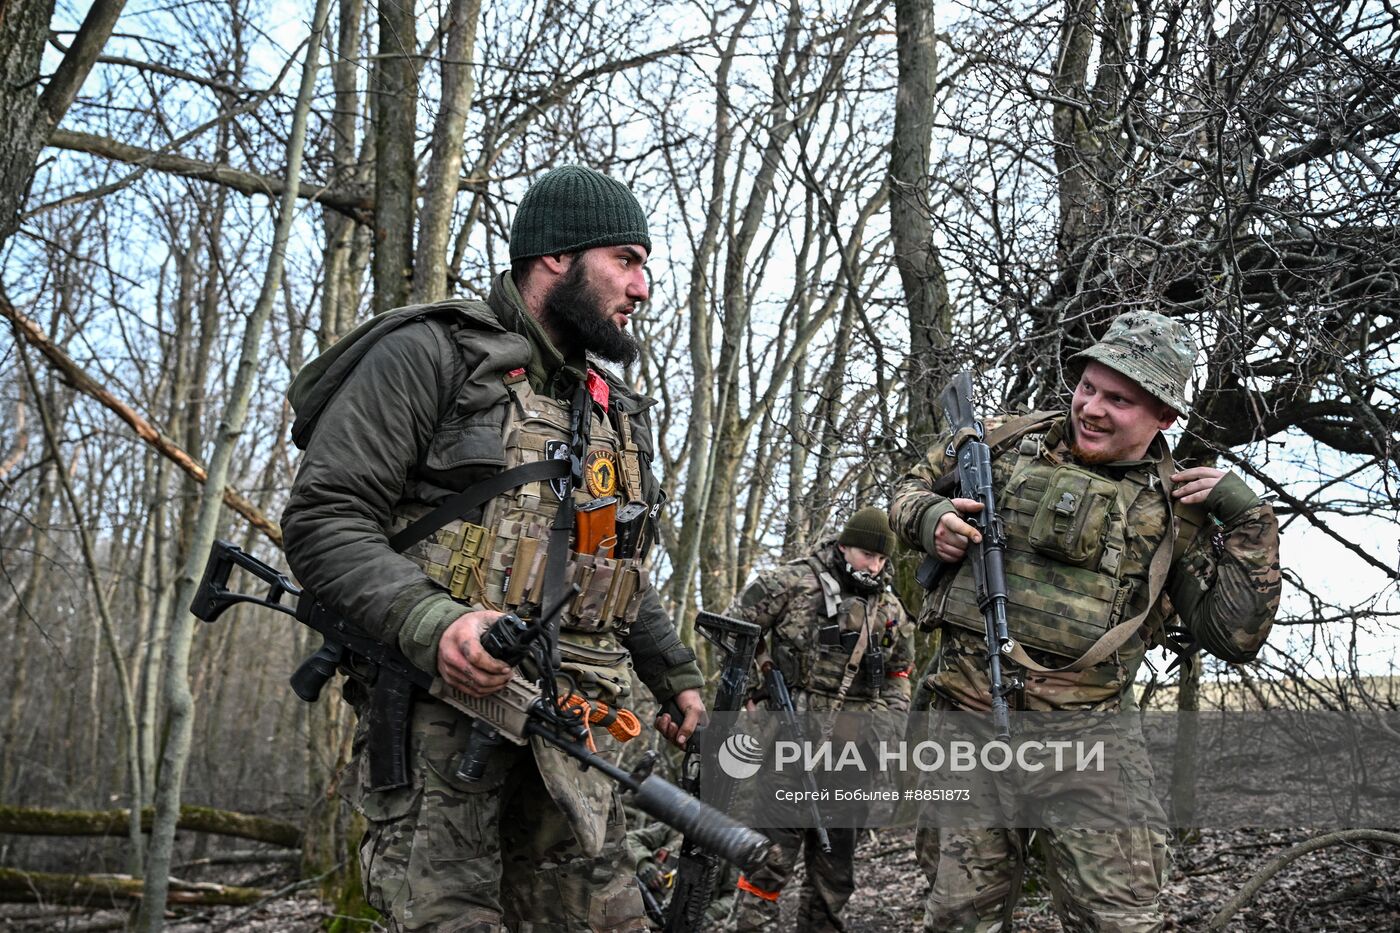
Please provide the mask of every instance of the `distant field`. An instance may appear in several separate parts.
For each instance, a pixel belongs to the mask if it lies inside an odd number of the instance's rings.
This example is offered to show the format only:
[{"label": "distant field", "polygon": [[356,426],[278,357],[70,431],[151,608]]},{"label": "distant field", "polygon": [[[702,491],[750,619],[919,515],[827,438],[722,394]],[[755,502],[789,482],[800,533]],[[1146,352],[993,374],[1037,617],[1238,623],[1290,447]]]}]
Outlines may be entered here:
[{"label": "distant field", "polygon": [[[1212,681],[1201,684],[1199,691],[1199,708],[1204,709],[1256,710],[1281,708],[1302,709],[1327,709],[1368,708],[1374,705],[1400,709],[1400,677],[1365,677],[1356,682],[1347,677],[1336,680],[1304,680],[1274,681],[1255,679],[1248,681]],[[1177,706],[1177,685],[1157,687],[1145,707],[1154,710],[1174,710]],[[1145,685],[1139,684],[1136,689],[1141,702]]]}]

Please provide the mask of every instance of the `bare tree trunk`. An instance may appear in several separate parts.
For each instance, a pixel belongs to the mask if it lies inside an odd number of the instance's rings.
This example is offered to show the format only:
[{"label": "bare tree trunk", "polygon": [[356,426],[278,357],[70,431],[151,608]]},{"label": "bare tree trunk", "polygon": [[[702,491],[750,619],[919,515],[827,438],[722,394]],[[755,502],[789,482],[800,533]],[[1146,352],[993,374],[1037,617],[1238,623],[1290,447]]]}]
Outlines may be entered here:
[{"label": "bare tree trunk", "polygon": [[714,441],[714,372],[712,350],[711,275],[724,218],[724,203],[733,138],[729,77],[742,33],[758,8],[757,1],[749,3],[734,26],[716,74],[715,141],[704,231],[693,258],[687,306],[689,310],[689,355],[694,384],[687,438],[688,456],[682,514],[670,594],[674,611],[680,620],[681,637],[687,644],[694,644],[693,616],[690,609],[692,583],[706,529],[711,448]]},{"label": "bare tree trunk", "polygon": [[[364,4],[363,0],[340,0],[337,38],[337,55],[331,69],[334,92],[334,112],[331,120],[332,152],[336,185],[344,185],[362,171],[356,160],[357,127],[361,105],[358,83]],[[321,321],[317,336],[319,349],[324,350],[353,328],[355,313],[358,308],[358,276],[352,276],[352,254],[359,225],[344,215],[327,211],[324,221],[327,241]]]},{"label": "bare tree trunk", "polygon": [[447,14],[445,58],[442,63],[442,94],[433,132],[431,154],[423,194],[423,205],[418,244],[414,257],[414,303],[440,301],[447,296],[447,257],[451,222],[463,161],[464,131],[474,92],[474,61],[477,26],[481,9],[481,0],[451,0]]},{"label": "bare tree trunk", "polygon": [[[736,471],[743,456],[743,438],[739,436],[739,367],[750,319],[747,276],[749,252],[758,235],[785,148],[800,118],[792,98],[793,88],[806,69],[811,49],[798,50],[802,19],[800,5],[793,1],[789,5],[784,37],[772,72],[773,96],[765,116],[766,136],[739,228],[728,242],[724,265],[723,292],[724,323],[719,351],[720,369],[717,375],[719,396],[715,411],[715,432],[708,449],[709,465],[705,493],[708,503],[731,502]],[[732,572],[735,566],[734,517],[731,509],[712,509],[707,504],[702,525],[704,546],[699,548],[699,557],[702,606],[726,605],[733,593]]]},{"label": "bare tree trunk", "polygon": [[1094,25],[1099,0],[1071,0],[1065,5],[1060,35],[1059,54],[1052,85],[1056,98],[1052,117],[1058,185],[1060,230],[1059,247],[1061,263],[1066,266],[1075,248],[1084,238],[1093,220],[1097,203],[1091,160],[1089,116],[1087,112],[1087,78],[1094,37]]},{"label": "bare tree trunk", "polygon": [[784,560],[795,559],[807,550],[809,539],[807,533],[807,490],[806,467],[809,450],[808,432],[806,426],[805,404],[807,395],[805,357],[796,362],[791,375],[789,407],[787,426],[790,444],[788,467],[788,489],[782,556]]},{"label": "bare tree trunk", "polygon": [[415,145],[417,87],[413,56],[416,52],[414,0],[380,0],[379,17],[378,57],[371,78],[376,99],[374,116],[376,143],[374,246],[373,265],[376,313],[407,304],[413,264],[414,201],[416,176]]},{"label": "bare tree trunk", "polygon": [[778,457],[774,442],[775,422],[769,418],[764,418],[761,423],[755,450],[751,477],[748,486],[736,550],[737,560],[731,579],[736,580],[735,591],[746,581],[756,560],[760,539],[764,530],[763,507],[772,490],[772,480]]},{"label": "bare tree trunk", "polygon": [[40,95],[34,91],[40,81],[40,62],[49,36],[49,23],[55,7],[53,0],[0,4],[0,248],[17,228],[19,211],[27,196],[38,157],[51,134],[68,109],[110,35],[124,4],[124,0],[98,0],[91,6],[74,40]]},{"label": "bare tree trunk", "polygon": [[834,504],[833,474],[843,435],[838,423],[850,349],[850,342],[856,319],[856,300],[849,292],[842,304],[842,311],[833,343],[835,350],[822,382],[810,436],[817,438],[815,478],[804,497],[807,501],[808,539],[814,543],[820,540]]},{"label": "bare tree trunk", "polygon": [[153,566],[155,570],[152,581],[157,588],[147,627],[149,642],[144,658],[140,715],[142,786],[146,796],[143,805],[151,803],[157,777],[160,685],[162,681],[173,587],[165,569],[170,566],[168,520],[164,504],[170,485],[169,463],[162,458],[157,468],[156,495],[157,506],[153,511],[150,528],[154,543]]},{"label": "bare tree trunk", "polygon": [[[67,475],[54,424],[46,408],[40,405],[38,409],[47,447],[55,463],[55,474],[72,513],[82,558],[91,582],[93,598],[99,621],[101,638],[104,642],[115,670],[122,713],[126,730],[128,792],[133,812],[140,809],[144,796],[141,782],[139,733],[134,694],[108,599],[83,511]],[[132,876],[141,876],[144,842],[139,825],[133,825],[129,834],[128,865]],[[19,354],[26,379],[36,398],[40,397],[40,386],[29,360],[28,352],[21,344]],[[93,717],[93,729],[97,730],[101,713]],[[94,686],[97,682],[96,671],[98,666],[94,658]]]},{"label": "bare tree trunk", "polygon": [[910,322],[910,352],[907,364],[908,437],[909,455],[918,458],[937,432],[937,396],[948,374],[949,362],[945,357],[951,321],[947,284],[940,254],[934,241],[930,219],[929,178],[935,90],[938,69],[934,28],[934,5],[921,0],[895,0],[898,76],[889,177],[891,237]]},{"label": "bare tree trunk", "polygon": [[[287,244],[292,224],[311,99],[314,92],[318,58],[329,9],[329,0],[317,1],[288,143],[286,190],[281,201],[262,290],[247,324],[232,391],[218,433],[191,546],[176,588],[175,606],[187,606],[199,579],[220,518],[224,486],[237,439],[243,430],[261,357],[261,335],[281,286]],[[193,704],[188,677],[190,649],[196,620],[186,613],[176,622],[171,635],[165,694],[169,716],[169,736],[165,748],[156,799],[156,817],[151,836],[148,885],[138,918],[138,928],[149,933],[162,930],[184,773],[188,762],[193,723]]]},{"label": "bare tree trunk", "polygon": [[[54,467],[44,466],[39,479],[39,497],[31,520],[34,531],[30,570],[16,606],[13,633],[15,645],[11,660],[13,675],[0,750],[0,795],[7,799],[15,799],[12,791],[16,776],[14,761],[17,752],[29,670],[29,650],[31,638],[26,636],[31,623],[33,600],[45,589],[50,567],[51,525],[55,494],[55,481],[50,480]],[[36,393],[34,400],[35,409],[49,405],[48,397]]]}]

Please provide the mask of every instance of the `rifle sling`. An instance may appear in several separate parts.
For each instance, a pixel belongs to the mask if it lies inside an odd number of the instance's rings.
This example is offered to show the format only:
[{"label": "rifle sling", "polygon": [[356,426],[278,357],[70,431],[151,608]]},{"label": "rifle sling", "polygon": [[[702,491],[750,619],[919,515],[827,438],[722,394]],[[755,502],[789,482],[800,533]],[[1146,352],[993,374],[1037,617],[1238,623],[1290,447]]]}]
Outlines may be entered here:
[{"label": "rifle sling", "polygon": [[834,729],[837,717],[844,705],[844,701],[857,674],[868,648],[870,637],[870,622],[867,611],[864,615],[863,623],[852,651],[846,662],[839,690],[832,702],[829,713],[823,724],[822,734],[823,741],[829,740]]},{"label": "rifle sling", "polygon": [[[587,454],[591,425],[591,408],[593,401],[586,382],[579,382],[571,404],[570,418],[571,424],[570,461],[556,461],[569,464],[565,493],[558,506],[550,532],[548,550],[545,561],[544,592],[549,605],[555,604],[563,596],[569,547],[575,524],[574,490],[583,484],[583,459]],[[558,643],[558,618],[549,623],[546,635],[552,656],[552,663],[557,667],[560,662]]]},{"label": "rifle sling", "polygon": [[494,475],[454,494],[438,506],[389,538],[389,545],[395,552],[402,552],[427,538],[450,522],[461,518],[505,492],[532,482],[561,478],[569,474],[573,468],[568,460],[546,459],[520,465]]}]

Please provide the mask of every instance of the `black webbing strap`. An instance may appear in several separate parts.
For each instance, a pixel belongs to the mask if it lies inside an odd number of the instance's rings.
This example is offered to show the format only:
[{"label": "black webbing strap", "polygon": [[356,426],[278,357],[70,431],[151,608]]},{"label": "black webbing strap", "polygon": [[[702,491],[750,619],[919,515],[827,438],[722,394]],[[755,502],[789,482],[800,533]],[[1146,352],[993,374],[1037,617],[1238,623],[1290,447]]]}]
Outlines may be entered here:
[{"label": "black webbing strap", "polygon": [[441,528],[505,492],[532,482],[562,478],[572,472],[572,465],[569,460],[547,459],[521,465],[497,474],[451,496],[441,504],[391,537],[388,543],[397,552],[401,552],[425,539]]},{"label": "black webbing strap", "polygon": [[[571,404],[570,477],[569,489],[560,503],[551,527],[548,549],[545,560],[544,581],[546,604],[556,605],[563,595],[569,547],[575,524],[575,512],[573,490],[583,486],[583,459],[586,455],[591,431],[591,413],[592,398],[584,381],[578,385]],[[546,636],[551,647],[552,663],[557,667],[560,662],[558,650],[558,616],[549,623]]]}]

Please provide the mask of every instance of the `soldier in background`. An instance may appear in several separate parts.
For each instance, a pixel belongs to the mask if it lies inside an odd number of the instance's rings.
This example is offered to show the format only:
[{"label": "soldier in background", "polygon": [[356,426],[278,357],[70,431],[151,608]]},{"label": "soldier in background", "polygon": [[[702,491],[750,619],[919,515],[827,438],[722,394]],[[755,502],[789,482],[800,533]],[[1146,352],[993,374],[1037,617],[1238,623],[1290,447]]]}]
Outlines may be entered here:
[{"label": "soldier in background", "polygon": [[[1184,326],[1154,312],[1129,312],[1114,321],[1102,341],[1072,358],[1082,369],[1069,411],[1051,415],[1018,436],[993,444],[993,475],[1007,540],[1008,623],[1015,650],[1003,659],[1003,676],[1025,682],[1010,698],[1013,711],[1110,711],[1132,707],[1134,678],[1149,645],[1168,643],[1168,601],[1187,642],[1231,663],[1248,663],[1264,645],[1279,603],[1278,525],[1271,509],[1235,474],[1208,467],[1178,468],[1161,433],[1189,410],[1184,395],[1196,350]],[[1068,930],[1155,931],[1164,925],[1158,900],[1169,857],[1163,825],[1139,825],[1112,831],[1052,827],[1041,833],[1055,907]],[[921,828],[916,847],[932,885],[923,922],[928,931],[999,929],[1009,918],[1018,885],[1021,844],[1014,829]],[[944,631],[927,683],[936,708],[984,711],[990,708],[983,615],[977,606],[970,565],[947,571],[925,601],[920,626]],[[982,509],[978,502],[935,494],[934,482],[952,467],[945,435],[897,487],[890,514],[899,538],[950,565],[960,561],[980,533],[964,519]]]},{"label": "soldier in background", "polygon": [[[884,511],[865,507],[852,516],[836,539],[823,541],[810,556],[759,574],[738,597],[728,614],[760,625],[767,638],[758,662],[775,664],[788,683],[797,710],[819,713],[887,711],[908,712],[912,624],[890,586],[889,560],[896,542]],[[829,830],[831,852],[823,853],[811,828],[763,828],[778,847],[762,870],[739,879],[734,918],[737,931],[774,929],[779,913],[778,897],[802,857],[807,867],[796,927],[804,931],[842,930],[840,912],[854,890],[854,858],[857,829],[832,826]],[[886,738],[894,741],[902,730],[902,721]],[[854,677],[845,677],[848,663],[859,671]]]},{"label": "soldier in background", "polygon": [[[629,828],[626,839],[629,860],[635,865],[635,874],[650,916],[664,916],[674,891],[676,875],[683,838],[681,833],[663,822],[647,819],[645,815],[628,809]],[[721,929],[732,909],[738,870],[730,863],[722,862],[720,876],[704,915],[706,929]]]}]

